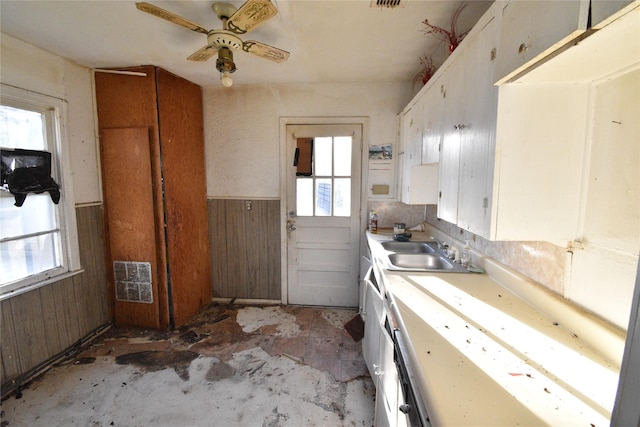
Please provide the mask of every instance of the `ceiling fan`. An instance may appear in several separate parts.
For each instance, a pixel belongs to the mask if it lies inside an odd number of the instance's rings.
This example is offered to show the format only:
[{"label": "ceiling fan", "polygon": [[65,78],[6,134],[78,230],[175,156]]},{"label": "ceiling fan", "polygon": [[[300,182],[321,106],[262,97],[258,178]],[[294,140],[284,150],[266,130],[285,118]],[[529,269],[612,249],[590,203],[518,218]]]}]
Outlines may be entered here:
[{"label": "ceiling fan", "polygon": [[230,75],[237,70],[233,59],[233,51],[240,49],[246,52],[280,63],[287,61],[290,52],[253,40],[244,41],[238,36],[249,32],[268,20],[278,13],[277,8],[268,0],[248,0],[238,8],[229,3],[221,2],[213,3],[212,8],[214,12],[222,22],[222,29],[215,29],[209,30],[198,24],[152,4],[145,2],[136,2],[136,7],[140,10],[186,28],[193,31],[207,35],[207,45],[190,55],[187,59],[193,61],[206,61],[217,53],[216,69],[221,73],[221,82],[226,87],[230,87],[234,83]]}]

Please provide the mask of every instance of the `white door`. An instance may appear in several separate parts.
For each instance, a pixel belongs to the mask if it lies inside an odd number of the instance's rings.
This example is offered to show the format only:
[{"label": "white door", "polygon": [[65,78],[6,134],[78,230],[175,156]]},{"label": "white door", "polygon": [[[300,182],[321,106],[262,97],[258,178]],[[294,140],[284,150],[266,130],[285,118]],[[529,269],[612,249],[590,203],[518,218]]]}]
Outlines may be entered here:
[{"label": "white door", "polygon": [[352,307],[358,307],[359,248],[360,236],[360,187],[362,132],[362,124],[342,124],[338,125],[286,125],[287,139],[287,224],[288,302],[292,304]]}]

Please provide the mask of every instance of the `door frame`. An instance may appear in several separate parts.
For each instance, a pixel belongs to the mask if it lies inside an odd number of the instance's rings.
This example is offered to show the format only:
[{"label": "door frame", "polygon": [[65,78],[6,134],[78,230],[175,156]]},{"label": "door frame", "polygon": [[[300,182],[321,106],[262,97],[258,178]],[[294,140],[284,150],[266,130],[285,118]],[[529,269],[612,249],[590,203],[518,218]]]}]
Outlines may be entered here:
[{"label": "door frame", "polygon": [[[280,227],[281,249],[281,304],[288,304],[288,246],[286,226],[288,197],[287,192],[287,129],[287,125],[322,125],[347,124],[360,125],[362,129],[361,181],[360,196],[360,229],[366,222],[366,211],[368,180],[368,155],[369,143],[369,117],[365,116],[321,117],[306,116],[300,117],[280,117],[279,135],[280,143],[279,163],[280,167]],[[360,239],[359,250],[362,254],[362,239]]]}]

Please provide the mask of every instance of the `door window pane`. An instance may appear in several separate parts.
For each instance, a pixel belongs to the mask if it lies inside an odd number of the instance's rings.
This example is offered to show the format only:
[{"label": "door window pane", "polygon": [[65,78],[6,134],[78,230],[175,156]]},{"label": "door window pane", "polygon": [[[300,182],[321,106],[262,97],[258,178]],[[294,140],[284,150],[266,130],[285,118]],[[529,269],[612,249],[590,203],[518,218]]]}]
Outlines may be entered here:
[{"label": "door window pane", "polygon": [[297,178],[296,183],[296,214],[299,216],[313,216],[314,212],[313,211],[314,206],[313,201],[314,188],[313,187],[313,178]]},{"label": "door window pane", "polygon": [[351,198],[351,178],[334,178],[334,216],[350,216],[351,212],[350,200]]},{"label": "door window pane", "polygon": [[330,177],[325,179],[316,179],[316,216],[331,216],[331,203],[332,187]]},{"label": "door window pane", "polygon": [[313,137],[313,146],[314,150],[312,176],[304,178],[300,177],[296,178],[296,203],[298,216],[339,216],[343,217],[351,215],[351,190],[352,136],[342,136],[340,137]]},{"label": "door window pane", "polygon": [[314,171],[316,176],[332,176],[332,144],[333,142],[331,137],[316,137],[314,140],[315,158],[314,156],[315,167]]},{"label": "door window pane", "polygon": [[336,137],[334,147],[334,176],[351,176],[351,169],[352,137]]}]

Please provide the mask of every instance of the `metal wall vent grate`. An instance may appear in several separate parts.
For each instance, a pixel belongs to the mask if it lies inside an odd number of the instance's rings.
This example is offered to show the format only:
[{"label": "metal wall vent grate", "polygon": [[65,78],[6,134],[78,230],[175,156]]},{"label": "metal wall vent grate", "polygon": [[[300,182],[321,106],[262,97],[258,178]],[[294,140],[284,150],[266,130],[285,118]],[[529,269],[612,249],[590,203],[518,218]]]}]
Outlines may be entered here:
[{"label": "metal wall vent grate", "polygon": [[406,0],[402,1],[403,0],[371,0],[370,5],[371,8],[390,8],[405,7],[406,3]]},{"label": "metal wall vent grate", "polygon": [[153,303],[151,264],[148,262],[138,262],[114,261],[113,265],[116,291],[116,300],[123,301],[145,303]]}]

